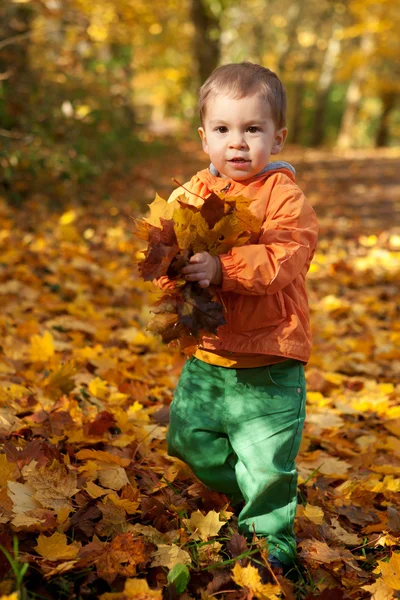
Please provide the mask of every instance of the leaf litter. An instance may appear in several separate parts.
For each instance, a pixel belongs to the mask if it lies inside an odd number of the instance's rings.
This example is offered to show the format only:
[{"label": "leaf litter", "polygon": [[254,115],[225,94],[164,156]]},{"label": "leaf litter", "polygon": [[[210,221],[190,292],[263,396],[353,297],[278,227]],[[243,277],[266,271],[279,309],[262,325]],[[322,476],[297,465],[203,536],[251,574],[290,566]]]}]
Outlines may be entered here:
[{"label": "leaf litter", "polygon": [[[307,369],[309,411],[299,458],[299,505],[295,523],[301,565],[295,585],[279,574],[260,574],[260,543],[249,544],[237,532],[237,517],[226,496],[206,489],[183,463],[166,455],[165,417],[159,422],[156,415],[169,406],[184,358],[149,332],[150,308],[161,294],[139,277],[135,264],[144,258],[132,229],[129,209],[119,208],[98,205],[68,210],[68,229],[62,216],[47,212],[34,198],[20,214],[1,203],[1,274],[0,293],[2,299],[0,375],[0,546],[13,557],[13,539],[19,539],[18,561],[31,565],[24,579],[25,588],[46,598],[59,596],[110,599],[151,598],[174,597],[168,573],[178,568],[183,598],[286,598],[344,598],[386,600],[399,596],[400,577],[400,421],[398,372],[400,367],[399,284],[400,234],[391,224],[375,234],[339,235],[333,221],[323,220],[321,242],[310,273],[309,287],[315,349]],[[0,598],[18,598],[10,563],[0,551]],[[168,213],[141,228],[163,244],[170,232]],[[221,198],[213,212],[199,214],[213,228],[223,219]],[[319,197],[329,198],[329,188],[322,183],[315,193]],[[171,257],[164,253],[163,269]]]}]

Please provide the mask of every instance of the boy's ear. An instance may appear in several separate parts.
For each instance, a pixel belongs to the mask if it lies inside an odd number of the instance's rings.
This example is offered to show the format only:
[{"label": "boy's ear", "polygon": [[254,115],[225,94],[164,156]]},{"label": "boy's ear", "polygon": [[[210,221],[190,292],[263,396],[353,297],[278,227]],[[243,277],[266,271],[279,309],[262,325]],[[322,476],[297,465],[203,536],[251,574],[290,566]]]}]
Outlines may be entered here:
[{"label": "boy's ear", "polygon": [[198,130],[198,132],[202,142],[202,147],[204,152],[208,154],[208,145],[207,143],[205,131],[204,131],[203,127],[199,127]]},{"label": "boy's ear", "polygon": [[276,132],[275,134],[275,138],[272,146],[271,153],[272,155],[277,154],[281,151],[283,147],[288,133],[288,129],[285,127]]}]

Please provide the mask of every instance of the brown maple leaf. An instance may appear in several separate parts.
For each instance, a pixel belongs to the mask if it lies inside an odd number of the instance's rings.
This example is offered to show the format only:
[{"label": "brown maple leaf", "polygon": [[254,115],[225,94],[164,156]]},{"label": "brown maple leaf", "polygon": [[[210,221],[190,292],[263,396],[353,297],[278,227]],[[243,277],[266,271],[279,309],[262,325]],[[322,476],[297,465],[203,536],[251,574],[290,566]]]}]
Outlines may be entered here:
[{"label": "brown maple leaf", "polygon": [[136,575],[137,567],[140,563],[145,563],[149,561],[151,557],[151,552],[155,549],[153,545],[146,543],[144,537],[137,538],[131,533],[124,533],[116,536],[108,546],[97,562],[97,570],[98,576],[104,578],[108,583],[112,583],[118,575],[129,577]]}]

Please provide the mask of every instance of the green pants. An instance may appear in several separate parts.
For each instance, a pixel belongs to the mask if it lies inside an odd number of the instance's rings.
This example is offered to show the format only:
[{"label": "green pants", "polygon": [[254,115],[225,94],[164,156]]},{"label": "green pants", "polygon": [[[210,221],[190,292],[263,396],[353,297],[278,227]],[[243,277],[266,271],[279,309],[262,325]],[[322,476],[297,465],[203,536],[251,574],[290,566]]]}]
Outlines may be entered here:
[{"label": "green pants", "polygon": [[244,497],[245,505],[238,517],[239,531],[251,539],[254,530],[258,536],[266,538],[270,554],[286,564],[292,563],[296,555],[293,525],[296,508],[297,476],[295,458],[299,449],[305,415],[305,381],[303,364],[292,359],[271,366],[243,369],[232,369],[210,365],[191,357],[185,364],[171,405],[169,430],[167,436],[169,454],[179,458],[188,464],[199,479],[208,487],[235,497]]}]

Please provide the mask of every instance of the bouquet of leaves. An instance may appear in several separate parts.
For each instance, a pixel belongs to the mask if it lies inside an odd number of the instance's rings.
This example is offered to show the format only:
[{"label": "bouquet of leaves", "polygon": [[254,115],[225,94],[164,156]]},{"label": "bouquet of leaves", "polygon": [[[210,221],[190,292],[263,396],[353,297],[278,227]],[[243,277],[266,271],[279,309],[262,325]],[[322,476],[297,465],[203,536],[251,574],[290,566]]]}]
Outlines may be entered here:
[{"label": "bouquet of leaves", "polygon": [[202,289],[196,282],[188,282],[183,278],[182,271],[194,254],[205,251],[214,256],[226,253],[231,249],[245,244],[255,232],[260,230],[261,222],[249,209],[252,200],[241,196],[226,196],[213,193],[199,206],[190,205],[184,193],[172,202],[167,202],[158,195],[150,205],[150,216],[141,220],[136,220],[136,236],[148,243],[144,252],[145,257],[138,267],[145,282],[167,275],[170,280],[176,280],[172,290],[166,292],[152,309],[155,316],[147,327],[154,333],[160,334],[164,343],[192,336],[194,345],[201,332],[216,334],[217,328],[225,323],[222,304],[218,302],[214,287]]}]

